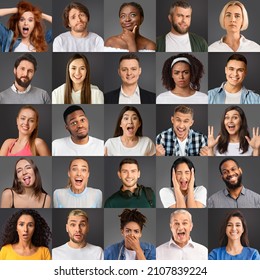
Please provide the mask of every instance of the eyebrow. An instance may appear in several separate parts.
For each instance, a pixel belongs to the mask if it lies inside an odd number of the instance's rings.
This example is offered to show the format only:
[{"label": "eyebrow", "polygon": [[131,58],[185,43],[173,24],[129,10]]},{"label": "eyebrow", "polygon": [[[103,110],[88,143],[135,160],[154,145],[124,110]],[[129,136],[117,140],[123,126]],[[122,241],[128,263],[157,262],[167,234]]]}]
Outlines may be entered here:
[{"label": "eyebrow", "polygon": [[[72,167],[78,167],[78,164],[74,164],[72,165],[70,166]],[[82,167],[87,167],[87,165],[82,165]]]}]

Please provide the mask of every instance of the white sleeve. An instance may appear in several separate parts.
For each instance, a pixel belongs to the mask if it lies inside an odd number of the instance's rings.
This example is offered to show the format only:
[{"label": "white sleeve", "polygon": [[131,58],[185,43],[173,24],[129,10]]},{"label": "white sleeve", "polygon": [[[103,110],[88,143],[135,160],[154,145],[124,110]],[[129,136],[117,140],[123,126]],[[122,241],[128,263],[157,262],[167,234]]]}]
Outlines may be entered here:
[{"label": "white sleeve", "polygon": [[174,193],[172,189],[167,187],[166,188],[162,188],[159,193],[162,203],[164,207],[165,208],[169,208],[171,205],[176,204],[176,201]]},{"label": "white sleeve", "polygon": [[201,203],[206,207],[207,195],[207,189],[203,186],[197,186],[195,189],[194,197],[195,201],[197,201]]},{"label": "white sleeve", "polygon": [[58,36],[54,39],[53,44],[53,52],[63,52],[63,50],[62,41],[60,36]]}]

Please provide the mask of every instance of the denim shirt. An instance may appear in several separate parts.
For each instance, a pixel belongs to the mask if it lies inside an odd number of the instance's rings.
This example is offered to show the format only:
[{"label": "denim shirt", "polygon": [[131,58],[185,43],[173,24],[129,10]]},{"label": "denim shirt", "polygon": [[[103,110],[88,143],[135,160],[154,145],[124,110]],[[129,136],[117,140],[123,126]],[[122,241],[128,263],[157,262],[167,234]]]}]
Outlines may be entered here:
[{"label": "denim shirt", "polygon": [[[9,52],[13,37],[14,34],[12,30],[7,29],[4,25],[0,23],[0,41],[1,51],[4,52]],[[48,44],[52,42],[52,30],[48,30],[45,35],[45,39]],[[20,44],[21,40],[21,38],[16,38],[18,39],[14,42],[12,51],[14,51],[16,47]]]},{"label": "denim shirt", "polygon": [[[225,104],[226,94],[225,89],[224,91],[224,86],[226,82],[223,82],[221,86],[218,88],[212,89],[208,91],[209,104]],[[241,90],[242,90],[240,104],[260,104],[260,95],[252,91],[247,89],[243,86]]]},{"label": "denim shirt", "polygon": [[[124,241],[124,240],[119,243],[114,244],[107,247],[104,251],[104,259],[107,260],[126,260]],[[155,260],[156,258],[156,250],[153,244],[144,242],[140,242],[140,245],[143,251],[146,258],[146,260]]]}]

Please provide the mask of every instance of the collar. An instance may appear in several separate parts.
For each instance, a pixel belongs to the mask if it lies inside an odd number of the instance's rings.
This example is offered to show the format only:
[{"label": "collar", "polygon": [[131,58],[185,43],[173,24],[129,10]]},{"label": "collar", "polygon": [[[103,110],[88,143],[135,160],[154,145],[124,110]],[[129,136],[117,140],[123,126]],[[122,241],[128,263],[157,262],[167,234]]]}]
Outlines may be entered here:
[{"label": "collar", "polygon": [[[245,188],[243,185],[240,193],[238,197],[240,197],[241,193],[243,195],[245,195]],[[230,196],[231,197],[229,192],[227,188],[225,188],[224,191],[225,196]]]},{"label": "collar", "polygon": [[124,93],[122,86],[121,84],[120,93],[121,94],[125,97],[130,98],[135,95],[140,96],[140,90],[138,85],[137,85],[135,90],[133,94],[133,95],[130,96]]},{"label": "collar", "polygon": [[19,94],[24,94],[29,92],[31,88],[31,84],[27,87],[25,91],[18,91],[18,90],[13,82],[13,86],[12,84],[11,89],[15,92]]},{"label": "collar", "polygon": [[[240,35],[240,42],[243,41],[247,40],[246,39],[241,33]],[[220,43],[224,43],[223,40],[225,36],[224,36],[220,39]]]},{"label": "collar", "polygon": [[186,247],[190,247],[194,248],[194,243],[191,238],[190,238],[188,242],[184,247],[180,247],[173,239],[172,237],[169,242],[169,247],[173,246],[175,247],[182,248]]}]

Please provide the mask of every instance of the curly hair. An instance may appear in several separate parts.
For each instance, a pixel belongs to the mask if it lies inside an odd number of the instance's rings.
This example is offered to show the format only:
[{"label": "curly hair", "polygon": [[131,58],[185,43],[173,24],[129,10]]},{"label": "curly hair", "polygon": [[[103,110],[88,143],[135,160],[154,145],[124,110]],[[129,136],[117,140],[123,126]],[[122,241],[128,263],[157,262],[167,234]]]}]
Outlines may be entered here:
[{"label": "curly hair", "polygon": [[36,210],[30,209],[21,209],[13,214],[7,221],[2,235],[1,242],[1,247],[6,245],[9,244],[15,244],[19,242],[19,237],[17,231],[17,223],[19,218],[23,215],[27,215],[31,216],[34,220],[35,224],[35,228],[34,232],[32,236],[32,244],[37,247],[44,246],[44,247],[48,247],[48,245],[51,239],[52,234],[50,228],[47,223],[44,219]]},{"label": "curly hair", "polygon": [[42,12],[38,7],[34,6],[30,3],[25,1],[21,1],[17,4],[18,12],[12,15],[9,19],[8,24],[8,28],[14,32],[14,33],[10,49],[11,52],[13,47],[15,41],[16,41],[20,34],[19,28],[18,25],[20,19],[25,12],[31,12],[34,16],[35,25],[33,30],[30,36],[30,42],[33,46],[35,48],[36,52],[43,52],[47,51],[48,47],[47,43],[45,39],[45,29],[42,20]]},{"label": "curly hair", "polygon": [[138,224],[142,230],[144,225],[145,225],[147,218],[140,212],[136,209],[130,210],[132,209],[124,209],[123,212],[117,217],[120,217],[120,229],[123,230],[126,224],[127,224],[130,222],[134,222]]},{"label": "curly hair", "polygon": [[163,66],[162,73],[162,77],[161,79],[164,87],[168,90],[173,90],[176,86],[174,81],[172,77],[172,66],[171,66],[174,59],[179,58],[187,58],[190,62],[190,64],[185,61],[180,61],[189,65],[190,69],[190,80],[191,88],[195,90],[200,90],[200,81],[203,75],[204,71],[204,67],[202,63],[194,56],[190,54],[186,53],[182,53],[174,56],[172,56],[165,61]]},{"label": "curly hair", "polygon": [[227,108],[226,108],[222,117],[221,122],[220,137],[217,146],[217,150],[222,154],[226,152],[228,148],[229,141],[229,137],[230,137],[228,132],[226,129],[224,122],[227,112],[234,110],[238,112],[240,116],[241,120],[241,124],[239,130],[239,149],[243,150],[242,151],[242,154],[248,151],[249,145],[245,137],[246,136],[250,137],[250,133],[249,135],[247,120],[244,112],[241,107],[240,107],[236,105],[232,105]]}]

